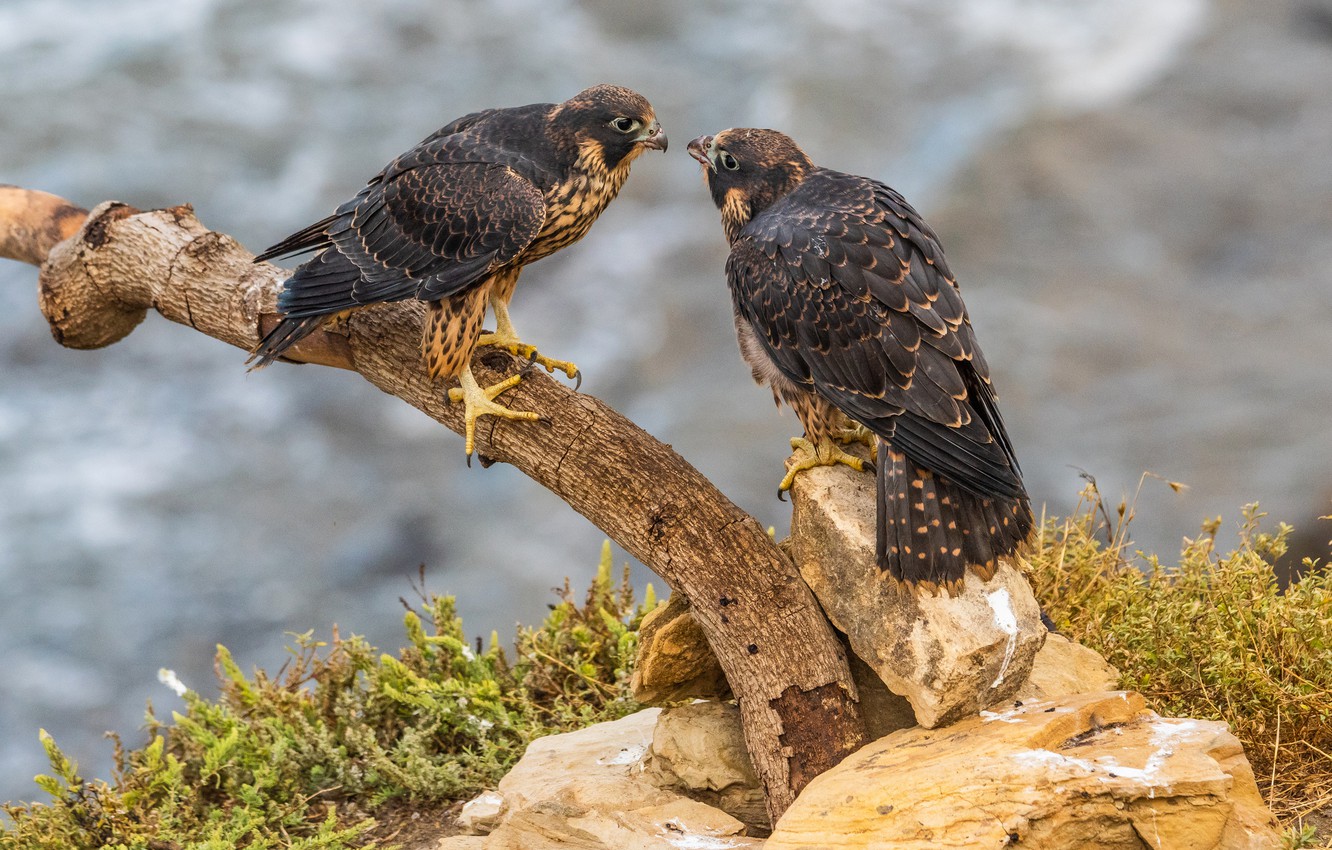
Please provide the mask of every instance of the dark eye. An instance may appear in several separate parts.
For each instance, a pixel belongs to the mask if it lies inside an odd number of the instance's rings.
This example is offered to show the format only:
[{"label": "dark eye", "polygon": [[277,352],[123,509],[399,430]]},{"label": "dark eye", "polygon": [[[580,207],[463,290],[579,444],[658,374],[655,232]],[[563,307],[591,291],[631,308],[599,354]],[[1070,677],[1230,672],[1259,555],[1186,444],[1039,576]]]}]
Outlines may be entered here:
[{"label": "dark eye", "polygon": [[638,122],[630,118],[624,117],[620,117],[615,119],[611,122],[611,126],[618,131],[626,134],[633,131],[638,126]]},{"label": "dark eye", "polygon": [[731,155],[728,152],[722,151],[719,156],[722,166],[728,170],[738,170],[739,166],[739,162]]}]

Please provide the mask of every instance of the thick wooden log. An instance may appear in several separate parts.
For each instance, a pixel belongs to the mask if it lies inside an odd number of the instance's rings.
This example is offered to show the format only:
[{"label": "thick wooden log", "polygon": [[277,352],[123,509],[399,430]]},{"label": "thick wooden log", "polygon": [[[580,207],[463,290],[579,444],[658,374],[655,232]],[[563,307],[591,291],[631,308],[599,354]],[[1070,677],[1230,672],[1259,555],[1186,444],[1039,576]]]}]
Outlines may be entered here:
[{"label": "thick wooden log", "polygon": [[[739,700],[748,745],[775,822],[805,784],[864,743],[864,726],[843,648],[791,561],[775,546],[757,522],[731,502],[679,455],[595,398],[574,391],[536,369],[503,398],[513,408],[540,412],[544,420],[534,423],[484,418],[478,424],[477,449],[484,458],[513,465],[558,495],[688,599]],[[124,338],[150,310],[248,351],[273,322],[276,296],[286,272],[274,265],[252,263],[253,255],[228,236],[205,229],[188,206],[144,212],[110,201],[91,211],[74,237],[60,242],[82,210],[51,196],[0,186],[0,255],[42,265],[39,300],[57,341],[74,348],[97,348]],[[460,408],[447,402],[444,388],[428,379],[419,361],[423,304],[412,302],[368,307],[353,314],[343,331],[320,330],[290,351],[293,360],[351,369],[460,434],[464,428]],[[523,364],[499,350],[480,349],[472,366],[484,386],[512,374]]]}]

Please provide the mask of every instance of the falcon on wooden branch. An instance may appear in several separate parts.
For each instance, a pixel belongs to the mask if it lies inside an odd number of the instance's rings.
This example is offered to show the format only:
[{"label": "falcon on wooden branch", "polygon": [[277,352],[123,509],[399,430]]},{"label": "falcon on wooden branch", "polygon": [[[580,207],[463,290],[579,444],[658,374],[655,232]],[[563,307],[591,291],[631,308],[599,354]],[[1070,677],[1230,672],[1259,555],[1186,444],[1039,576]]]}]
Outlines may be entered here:
[{"label": "falcon on wooden branch", "polygon": [[806,434],[791,441],[798,458],[778,489],[789,490],[797,471],[841,462],[861,471],[866,463],[841,446],[860,439],[877,447],[877,563],[896,580],[956,590],[969,566],[988,581],[999,557],[1012,554],[1028,535],[1034,522],[1016,458],[1004,427],[989,374],[958,289],[934,232],[896,191],[877,181],[816,166],[790,138],[773,130],[731,129],[690,141],[689,153],[700,162],[731,248],[726,268],[741,351],[757,382],[770,385],[777,402],[792,405]]},{"label": "falcon on wooden branch", "polygon": [[[459,379],[448,395],[466,406],[466,453],[473,453],[476,418],[485,414],[514,419],[538,419],[537,413],[511,410],[493,399],[519,381],[520,375],[482,389],[470,371],[470,358],[477,345],[494,345],[574,378],[579,373],[574,364],[542,357],[516,334],[506,309],[523,267],[581,239],[622,187],[634,159],[646,149],[666,150],[667,139],[647,99],[627,88],[599,84],[562,103],[483,110],[454,120],[390,163],[355,196],[330,215],[259,254],[257,261],[318,251],[287,279],[277,301],[282,320],[262,339],[249,358],[256,368],[269,364],[327,320],[368,304],[417,298],[429,304],[422,345],[425,364],[432,379]],[[481,334],[487,304],[495,312],[496,332]]]}]

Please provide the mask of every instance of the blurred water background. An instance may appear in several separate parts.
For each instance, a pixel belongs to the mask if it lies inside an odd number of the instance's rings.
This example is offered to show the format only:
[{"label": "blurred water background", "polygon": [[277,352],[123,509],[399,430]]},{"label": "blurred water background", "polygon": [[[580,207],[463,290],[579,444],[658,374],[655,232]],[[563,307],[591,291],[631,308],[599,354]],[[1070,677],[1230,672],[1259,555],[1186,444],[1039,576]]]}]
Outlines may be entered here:
[{"label": "blurred water background", "polygon": [[[726,245],[684,142],[730,125],[774,126],[793,134],[819,163],[879,177],[903,191],[939,230],[968,300],[1034,500],[1061,514],[1077,503],[1078,467],[1094,474],[1112,501],[1134,492],[1145,469],[1191,486],[1182,495],[1149,481],[1137,502],[1136,543],[1169,555],[1205,516],[1226,515],[1222,544],[1232,543],[1240,505],[1252,500],[1325,542],[1332,482],[1332,286],[1332,4],[1325,0],[1026,0],[626,3],[619,0],[394,0],[372,4],[343,0],[6,0],[0,7],[0,181],[54,192],[89,207],[111,197],[144,208],[191,202],[203,222],[257,250],[328,212],[388,160],[446,121],[480,107],[562,99],[596,81],[628,84],[650,97],[674,144],[668,156],[643,156],[621,197],[581,244],[526,271],[513,315],[524,337],[584,368],[584,386],[681,452],[746,510],[782,531],[790,511],[772,495],[796,420],[753,385],[737,354],[722,271]],[[29,778],[45,768],[36,730],[44,726],[91,775],[107,775],[111,728],[137,743],[145,699],[167,712],[180,702],[154,678],[165,665],[195,689],[213,694],[213,646],[227,644],[243,667],[281,665],[285,632],[344,630],[396,648],[403,597],[422,563],[430,590],[455,594],[470,633],[539,620],[564,576],[585,587],[603,535],[512,468],[466,469],[460,439],[347,372],[285,365],[246,375],[243,353],[152,316],[128,339],[101,352],[68,352],[53,342],[35,304],[35,269],[5,262],[0,265],[0,800],[37,797]]]}]

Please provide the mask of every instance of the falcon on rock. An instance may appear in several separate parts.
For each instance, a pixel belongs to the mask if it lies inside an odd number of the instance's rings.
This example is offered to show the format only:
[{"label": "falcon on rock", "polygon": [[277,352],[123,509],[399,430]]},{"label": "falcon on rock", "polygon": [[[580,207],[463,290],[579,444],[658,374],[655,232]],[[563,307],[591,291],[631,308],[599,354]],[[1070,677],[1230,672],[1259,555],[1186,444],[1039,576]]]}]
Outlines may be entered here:
[{"label": "falcon on rock", "polygon": [[726,270],[741,351],[757,382],[769,384],[778,403],[793,407],[806,434],[791,441],[798,458],[778,488],[789,490],[798,471],[841,462],[861,471],[867,464],[842,446],[859,439],[876,447],[877,564],[898,581],[956,593],[969,566],[985,581],[993,576],[998,558],[1012,554],[1032,530],[1033,518],[1014,451],[1005,430],[986,364],[937,236],[900,194],[881,182],[816,166],[791,138],[770,129],[730,129],[689,142],[688,152],[700,162],[731,248]]}]

